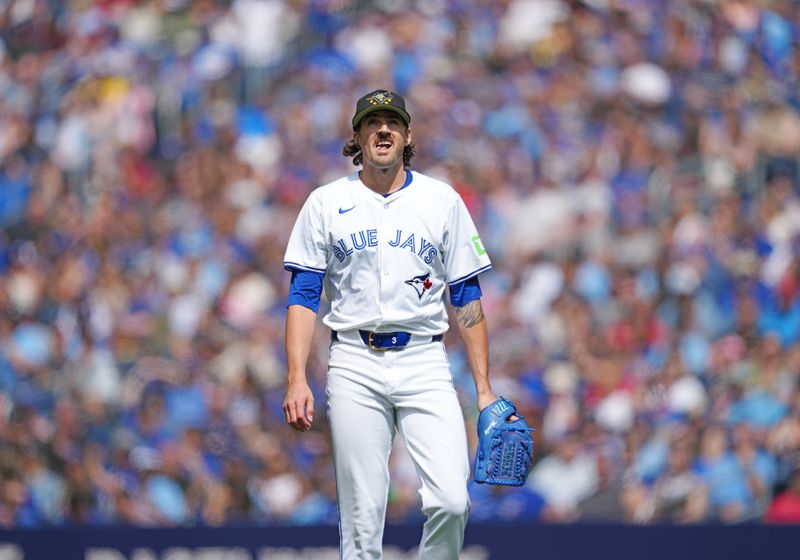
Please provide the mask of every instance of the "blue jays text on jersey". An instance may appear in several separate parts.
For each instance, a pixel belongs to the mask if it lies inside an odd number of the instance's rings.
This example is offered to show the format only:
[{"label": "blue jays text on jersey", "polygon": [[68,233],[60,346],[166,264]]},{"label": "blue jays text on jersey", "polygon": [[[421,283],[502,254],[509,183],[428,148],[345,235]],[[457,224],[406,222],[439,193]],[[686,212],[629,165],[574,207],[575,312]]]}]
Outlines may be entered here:
[{"label": "blue jays text on jersey", "polygon": [[[426,240],[424,236],[413,233],[405,233],[398,228],[393,239],[386,240],[389,246],[407,250],[421,258],[424,263],[430,265],[439,252],[433,243]],[[331,245],[331,250],[337,259],[342,262],[355,251],[360,251],[368,247],[376,247],[378,243],[378,233],[376,229],[368,229],[351,233],[348,238],[341,238]]]},{"label": "blue jays text on jersey", "polygon": [[412,170],[407,186],[385,197],[362,184],[357,172],[316,189],[310,194],[298,217],[287,245],[284,264],[287,269],[316,272],[324,275],[322,288],[331,308],[322,321],[333,330],[362,329],[378,332],[400,330],[427,335],[440,334],[448,328],[445,294],[447,286],[462,282],[489,269],[491,264],[463,200],[450,185]]}]

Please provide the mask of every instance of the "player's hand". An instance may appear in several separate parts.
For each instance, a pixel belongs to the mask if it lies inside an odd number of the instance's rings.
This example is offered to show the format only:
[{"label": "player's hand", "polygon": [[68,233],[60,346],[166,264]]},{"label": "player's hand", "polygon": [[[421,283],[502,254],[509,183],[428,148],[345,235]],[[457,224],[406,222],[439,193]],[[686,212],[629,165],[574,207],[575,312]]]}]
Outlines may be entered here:
[{"label": "player's hand", "polygon": [[490,405],[495,402],[498,398],[493,392],[489,391],[487,392],[478,394],[477,403],[478,408],[479,412],[483,410]]},{"label": "player's hand", "polygon": [[286,422],[296,430],[303,432],[308,431],[313,423],[314,405],[314,398],[309,386],[306,382],[296,382],[289,385],[284,401],[283,406]]}]

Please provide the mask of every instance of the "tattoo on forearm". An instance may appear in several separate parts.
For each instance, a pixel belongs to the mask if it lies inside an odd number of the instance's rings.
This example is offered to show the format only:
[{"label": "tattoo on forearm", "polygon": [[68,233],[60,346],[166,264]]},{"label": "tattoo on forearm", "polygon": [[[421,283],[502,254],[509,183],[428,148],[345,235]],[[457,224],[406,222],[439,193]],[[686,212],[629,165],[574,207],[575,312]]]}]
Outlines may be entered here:
[{"label": "tattoo on forearm", "polygon": [[456,307],[456,316],[461,325],[468,328],[478,324],[484,317],[480,300],[474,300],[461,307]]}]

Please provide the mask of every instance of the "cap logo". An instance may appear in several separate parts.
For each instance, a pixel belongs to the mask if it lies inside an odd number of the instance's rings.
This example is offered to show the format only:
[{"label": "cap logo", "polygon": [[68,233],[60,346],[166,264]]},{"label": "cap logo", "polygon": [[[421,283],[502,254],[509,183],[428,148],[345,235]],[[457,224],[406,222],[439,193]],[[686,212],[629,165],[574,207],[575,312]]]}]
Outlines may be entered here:
[{"label": "cap logo", "polygon": [[356,106],[356,112],[352,120],[354,131],[366,115],[377,110],[383,110],[392,111],[398,114],[406,125],[410,122],[410,117],[405,107],[405,102],[402,96],[385,89],[378,89],[369,93],[358,99]]},{"label": "cap logo", "polygon": [[388,105],[392,103],[393,99],[392,94],[388,92],[378,92],[366,99],[372,106],[379,105]]}]

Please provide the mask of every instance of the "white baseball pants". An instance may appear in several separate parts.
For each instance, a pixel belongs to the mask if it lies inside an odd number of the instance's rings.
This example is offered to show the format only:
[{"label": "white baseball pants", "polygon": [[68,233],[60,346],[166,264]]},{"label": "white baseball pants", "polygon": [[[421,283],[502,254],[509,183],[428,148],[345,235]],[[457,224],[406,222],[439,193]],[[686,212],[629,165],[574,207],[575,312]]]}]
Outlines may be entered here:
[{"label": "white baseball pants", "polygon": [[340,521],[341,555],[342,560],[380,559],[389,485],[388,460],[395,432],[399,433],[414,463],[421,482],[420,491],[423,512],[426,517],[419,552],[421,560],[457,560],[462,547],[469,506],[467,486],[470,470],[464,421],[442,342],[430,342],[397,350],[373,351],[361,343],[339,342],[331,344],[327,385],[327,409],[332,436]]}]

